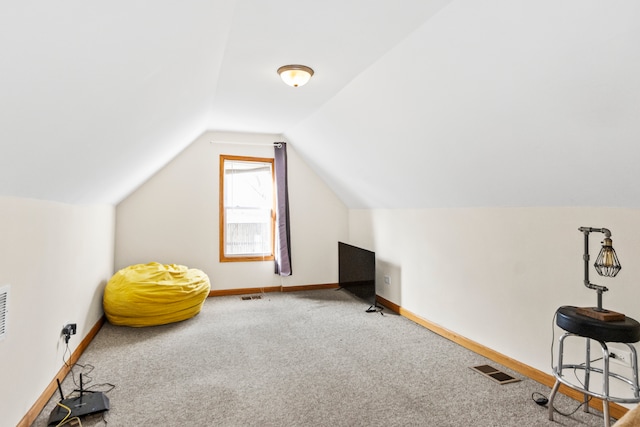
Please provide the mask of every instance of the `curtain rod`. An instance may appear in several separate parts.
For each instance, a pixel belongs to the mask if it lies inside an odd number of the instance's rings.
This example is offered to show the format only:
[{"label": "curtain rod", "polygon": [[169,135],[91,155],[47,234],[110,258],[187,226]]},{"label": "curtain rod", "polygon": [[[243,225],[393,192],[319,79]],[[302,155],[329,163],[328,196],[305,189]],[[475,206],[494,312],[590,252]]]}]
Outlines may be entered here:
[{"label": "curtain rod", "polygon": [[228,144],[241,145],[262,146],[274,146],[278,148],[280,148],[283,146],[283,142],[264,143],[252,142],[243,142],[221,141],[217,141],[213,140],[209,143],[216,144]]}]

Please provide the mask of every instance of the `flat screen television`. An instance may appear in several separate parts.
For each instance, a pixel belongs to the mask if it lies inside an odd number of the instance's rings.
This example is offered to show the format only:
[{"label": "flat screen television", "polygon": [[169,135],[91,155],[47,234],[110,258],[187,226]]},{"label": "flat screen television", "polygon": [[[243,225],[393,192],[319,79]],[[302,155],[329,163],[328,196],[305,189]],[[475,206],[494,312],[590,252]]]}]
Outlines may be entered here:
[{"label": "flat screen television", "polygon": [[379,307],[376,302],[375,273],[375,252],[364,249],[351,245],[342,242],[338,242],[339,272],[339,286],[357,297],[370,304],[368,312],[377,312]]}]

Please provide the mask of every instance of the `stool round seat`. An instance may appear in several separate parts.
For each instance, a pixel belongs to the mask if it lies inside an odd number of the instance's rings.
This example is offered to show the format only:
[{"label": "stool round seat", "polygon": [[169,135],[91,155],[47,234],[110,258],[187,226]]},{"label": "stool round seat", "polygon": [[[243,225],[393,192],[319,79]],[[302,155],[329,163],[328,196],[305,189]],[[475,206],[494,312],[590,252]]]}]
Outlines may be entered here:
[{"label": "stool round seat", "polygon": [[577,313],[578,308],[573,306],[561,306],[556,313],[556,324],[564,330],[571,333],[603,342],[634,343],[640,341],[640,322],[628,317],[620,321],[603,321]]}]

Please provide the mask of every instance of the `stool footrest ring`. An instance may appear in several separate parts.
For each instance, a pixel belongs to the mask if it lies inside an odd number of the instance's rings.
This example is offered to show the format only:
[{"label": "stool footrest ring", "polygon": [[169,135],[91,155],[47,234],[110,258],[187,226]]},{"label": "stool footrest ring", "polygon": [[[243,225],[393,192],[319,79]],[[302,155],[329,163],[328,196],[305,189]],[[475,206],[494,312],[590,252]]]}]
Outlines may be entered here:
[{"label": "stool footrest ring", "polygon": [[[588,390],[569,381],[557,373],[557,369],[554,368],[553,373],[555,378],[561,383],[581,393],[604,400],[617,403],[640,403],[640,397],[625,397],[607,396],[603,394]],[[628,383],[634,389],[634,384],[632,380],[615,373],[609,371],[609,376]],[[562,365],[562,369],[568,368],[571,369],[579,369],[586,370],[586,367],[582,365]],[[590,372],[604,373],[602,369],[591,367]]]}]

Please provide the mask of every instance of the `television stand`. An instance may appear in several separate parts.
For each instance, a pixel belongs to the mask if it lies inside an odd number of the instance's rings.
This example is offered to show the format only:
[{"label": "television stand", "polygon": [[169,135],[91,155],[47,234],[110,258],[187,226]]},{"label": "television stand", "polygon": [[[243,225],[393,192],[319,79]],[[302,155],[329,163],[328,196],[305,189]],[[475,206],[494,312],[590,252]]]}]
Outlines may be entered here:
[{"label": "television stand", "polygon": [[370,306],[366,311],[368,313],[373,313],[378,312],[382,315],[384,315],[383,312],[382,313],[384,307],[381,306],[376,303],[376,304]]}]

